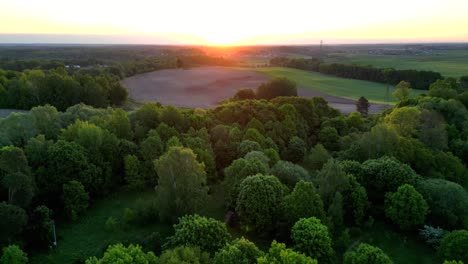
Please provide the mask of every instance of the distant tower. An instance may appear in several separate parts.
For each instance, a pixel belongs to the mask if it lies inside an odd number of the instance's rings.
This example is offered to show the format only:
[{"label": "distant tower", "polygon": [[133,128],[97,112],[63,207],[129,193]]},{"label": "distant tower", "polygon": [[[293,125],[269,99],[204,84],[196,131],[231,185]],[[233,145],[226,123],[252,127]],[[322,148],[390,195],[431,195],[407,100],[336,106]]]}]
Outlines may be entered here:
[{"label": "distant tower", "polygon": [[323,56],[323,40],[321,40],[320,43],[320,58],[324,57]]}]

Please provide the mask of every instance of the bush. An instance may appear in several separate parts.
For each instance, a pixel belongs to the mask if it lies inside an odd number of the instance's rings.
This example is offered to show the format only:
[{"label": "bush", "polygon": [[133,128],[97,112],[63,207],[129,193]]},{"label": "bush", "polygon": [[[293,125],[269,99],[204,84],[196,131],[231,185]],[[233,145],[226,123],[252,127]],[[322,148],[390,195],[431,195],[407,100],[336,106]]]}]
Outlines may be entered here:
[{"label": "bush", "polygon": [[468,263],[468,230],[456,230],[458,231],[453,231],[444,236],[442,240],[438,249],[438,253],[443,259],[450,260],[454,260],[463,261],[464,263]]},{"label": "bush", "polygon": [[65,211],[70,219],[75,220],[77,219],[79,215],[83,213],[87,208],[89,204],[89,195],[85,190],[83,185],[79,182],[73,180],[63,185],[63,196]]},{"label": "bush", "polygon": [[113,232],[117,231],[119,225],[117,219],[111,216],[110,218],[109,216],[105,223],[105,230],[108,232]]},{"label": "bush", "polygon": [[314,217],[308,218],[303,218],[296,222],[291,231],[292,235],[292,239],[294,244],[294,248],[298,251],[317,259],[320,263],[329,261],[333,254],[332,243],[327,227],[320,222],[320,220]]},{"label": "bush", "polygon": [[0,259],[0,263],[7,264],[24,264],[28,262],[28,259],[26,254],[16,245],[9,245],[11,246],[4,247],[2,251],[2,256]]},{"label": "bush", "polygon": [[357,247],[351,251],[347,252],[344,256],[344,264],[368,264],[370,263],[375,264],[392,264],[392,261],[380,248],[369,245],[369,244],[362,243]]},{"label": "bush", "polygon": [[223,247],[230,241],[231,237],[225,224],[212,218],[203,217],[195,214],[196,215],[187,215],[179,218],[179,223],[174,225],[175,232],[174,235],[168,238],[168,243],[164,246],[165,248],[179,246],[186,246],[197,247],[204,251],[214,254],[218,250]]},{"label": "bush", "polygon": [[209,253],[203,251],[196,247],[180,246],[175,248],[164,251],[160,257],[158,263],[171,264],[189,263],[206,264],[210,264],[210,257]]},{"label": "bush", "polygon": [[297,252],[291,249],[287,248],[285,244],[281,243],[277,243],[276,241],[273,241],[269,250],[268,254],[259,258],[258,259],[257,264],[288,264],[292,263],[297,264],[317,264],[317,261],[303,254]]},{"label": "bush", "polygon": [[236,240],[232,243],[224,247],[219,251],[215,255],[213,259],[213,264],[253,264],[257,263],[257,258],[263,255],[263,252],[257,248],[255,244],[242,237],[242,238]]},{"label": "bush", "polygon": [[447,231],[443,229],[439,228],[431,227],[433,226],[424,225],[424,228],[419,230],[419,234],[423,237],[427,244],[435,248],[439,247],[440,242],[442,239],[447,233]]},{"label": "bush", "polygon": [[291,138],[287,147],[282,153],[282,158],[285,160],[290,161],[296,163],[300,162],[303,160],[306,153],[307,147],[306,143],[300,138],[296,136],[295,136]]}]

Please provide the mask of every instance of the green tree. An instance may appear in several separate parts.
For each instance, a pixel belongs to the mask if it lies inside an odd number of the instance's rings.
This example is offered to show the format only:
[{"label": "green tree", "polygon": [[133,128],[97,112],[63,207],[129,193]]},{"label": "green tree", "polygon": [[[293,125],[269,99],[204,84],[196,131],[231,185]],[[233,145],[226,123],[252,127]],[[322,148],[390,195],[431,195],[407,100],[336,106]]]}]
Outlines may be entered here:
[{"label": "green tree", "polygon": [[297,90],[296,83],[284,77],[280,77],[282,78],[277,78],[273,79],[266,83],[262,83],[256,90],[256,95],[258,99],[265,99],[269,100],[279,96],[297,96]]},{"label": "green tree", "polygon": [[323,165],[327,163],[328,160],[332,158],[331,156],[322,144],[317,144],[312,148],[310,152],[305,158],[303,163],[305,167],[306,168],[312,171],[318,170],[322,169]]},{"label": "green tree", "polygon": [[438,97],[442,98],[447,99],[455,98],[457,95],[457,91],[451,81],[447,79],[445,80],[438,80],[430,85],[428,95],[434,97]]},{"label": "green tree", "polygon": [[34,185],[32,177],[21,172],[11,173],[7,174],[3,177],[2,184],[8,191],[8,202],[12,204],[24,207],[28,206],[34,194],[33,189],[34,189]]},{"label": "green tree", "polygon": [[378,159],[368,160],[362,164],[363,174],[358,176],[358,180],[367,190],[371,201],[376,202],[382,202],[386,193],[396,191],[398,187],[404,184],[413,184],[416,178],[416,174],[411,167],[399,161],[392,157],[385,156]]},{"label": "green tree", "polygon": [[240,189],[237,201],[236,211],[239,215],[241,222],[247,231],[254,230],[261,232],[273,228],[281,209],[281,202],[283,198],[283,187],[279,180],[274,176],[268,176],[257,174],[258,175],[246,177],[240,185]]},{"label": "green tree", "polygon": [[262,251],[258,249],[256,245],[245,238],[241,237],[241,238],[236,240],[229,244],[225,246],[214,255],[213,262],[215,264],[253,264],[257,263],[257,259],[263,255]]},{"label": "green tree", "polygon": [[283,204],[284,215],[290,225],[296,223],[300,219],[314,216],[320,219],[325,219],[325,214],[322,200],[318,194],[314,185],[312,182],[299,181],[294,188],[291,194],[284,197]]},{"label": "green tree", "polygon": [[178,223],[174,225],[175,232],[174,235],[168,238],[168,242],[164,247],[188,246],[197,247],[204,251],[213,254],[226,245],[230,241],[231,237],[225,224],[212,218],[203,217],[195,214],[196,215],[187,215],[180,218]]},{"label": "green tree", "polygon": [[268,166],[257,158],[247,159],[242,158],[236,160],[224,170],[225,178],[223,184],[227,192],[226,200],[228,207],[232,207],[235,208],[237,199],[239,192],[239,187],[242,181],[249,176],[260,174],[266,174],[269,170]]},{"label": "green tree", "polygon": [[408,137],[414,136],[418,127],[420,124],[420,119],[421,111],[416,107],[404,107],[400,108],[395,108],[390,114],[385,117],[385,122],[395,128],[398,133],[403,136]]},{"label": "green tree", "polygon": [[70,219],[75,220],[88,208],[89,204],[89,194],[85,190],[84,186],[78,181],[73,180],[63,185],[63,202],[65,211],[67,215]]},{"label": "green tree", "polygon": [[428,221],[434,225],[449,229],[464,228],[466,225],[466,220],[468,216],[468,193],[463,187],[455,183],[441,179],[426,179],[418,182],[417,190],[421,193],[428,204],[430,209],[430,211],[427,217]]},{"label": "green tree", "polygon": [[59,113],[55,107],[48,105],[44,105],[46,106],[41,106],[35,107],[31,109],[31,114],[34,120],[34,124],[39,134],[43,134],[48,139],[56,139],[60,131],[61,127],[61,122]]},{"label": "green tree", "polygon": [[412,91],[410,84],[411,83],[409,83],[405,81],[402,81],[396,85],[396,89],[393,93],[393,97],[394,95],[399,101],[403,101],[409,99]]},{"label": "green tree", "polygon": [[362,116],[367,117],[368,115],[370,104],[368,100],[363,96],[361,96],[356,103],[356,111],[362,115]]},{"label": "green tree", "polygon": [[282,153],[281,157],[285,160],[297,163],[303,160],[307,150],[307,146],[305,142],[300,138],[296,136],[295,136],[290,139],[290,140],[287,147]]},{"label": "green tree", "polygon": [[333,255],[332,242],[327,227],[320,222],[320,220],[314,217],[308,218],[303,218],[296,222],[292,228],[291,232],[291,236],[294,244],[294,249],[311,257],[316,258],[320,262],[328,262]]},{"label": "green tree", "polygon": [[21,233],[27,222],[28,217],[25,211],[21,208],[14,205],[7,204],[6,202],[0,202],[0,218],[3,221],[0,221],[0,241],[6,242],[11,240],[17,235]]},{"label": "green tree", "polygon": [[370,263],[377,264],[392,264],[392,261],[380,248],[369,245],[369,244],[362,243],[352,250],[347,252],[344,256],[344,264],[366,264]]},{"label": "green tree", "polygon": [[153,252],[144,253],[141,246],[132,244],[127,247],[121,244],[116,244],[108,247],[104,253],[103,257],[99,259],[95,257],[92,257],[86,260],[85,264],[113,264],[117,263],[122,264],[157,264],[158,262],[157,258]]},{"label": "green tree", "polygon": [[337,131],[334,127],[325,127],[319,131],[319,140],[327,150],[337,150],[339,146],[338,145],[338,141],[340,137]]},{"label": "green tree", "polygon": [[349,188],[349,178],[347,174],[342,169],[339,162],[335,160],[331,159],[324,166],[317,176],[318,190],[321,197],[324,203],[326,208],[331,204],[337,192],[342,192]]},{"label": "green tree", "polygon": [[211,262],[210,258],[210,254],[199,249],[199,248],[194,247],[180,246],[175,248],[164,251],[160,257],[158,263],[171,264],[210,264]]},{"label": "green tree", "polygon": [[310,175],[305,169],[298,165],[291,162],[285,161],[278,161],[276,165],[271,168],[270,173],[278,178],[283,183],[292,188],[298,181],[302,180],[307,181],[311,179]]},{"label": "green tree", "polygon": [[43,205],[36,207],[30,216],[28,227],[33,235],[32,241],[34,245],[39,247],[46,248],[51,244],[52,238],[52,218],[53,212],[47,207]]},{"label": "green tree", "polygon": [[10,245],[8,246],[3,248],[2,253],[3,251],[2,256],[0,259],[0,263],[9,264],[26,264],[28,261],[27,255],[16,245]]},{"label": "green tree", "polygon": [[385,203],[385,212],[388,217],[402,229],[411,229],[419,226],[423,224],[426,216],[428,212],[429,208],[426,202],[423,197],[413,186],[408,184],[403,184],[405,185],[400,186],[396,192],[392,193],[387,193]]},{"label": "green tree", "polygon": [[257,263],[260,264],[318,264],[317,260],[313,259],[312,258],[288,248],[286,248],[286,245],[282,243],[278,243],[275,241],[273,241],[270,248],[268,253],[262,257],[258,258]]},{"label": "green tree", "polygon": [[156,190],[160,213],[160,218],[164,220],[169,220],[173,221],[183,215],[193,213],[203,204],[207,197],[206,177],[206,173],[204,169],[204,165],[196,160],[196,156],[191,149],[180,147],[173,147],[166,153],[159,158],[155,163],[156,170],[159,176],[158,183]]},{"label": "green tree", "polygon": [[438,249],[438,253],[443,259],[452,260],[456,260],[461,261],[468,264],[468,230],[457,230],[451,232],[444,236],[442,240]]},{"label": "green tree", "polygon": [[141,164],[137,157],[134,155],[128,155],[124,157],[125,179],[130,188],[135,189],[141,189],[145,187],[145,183],[146,183],[144,176],[140,169]]}]

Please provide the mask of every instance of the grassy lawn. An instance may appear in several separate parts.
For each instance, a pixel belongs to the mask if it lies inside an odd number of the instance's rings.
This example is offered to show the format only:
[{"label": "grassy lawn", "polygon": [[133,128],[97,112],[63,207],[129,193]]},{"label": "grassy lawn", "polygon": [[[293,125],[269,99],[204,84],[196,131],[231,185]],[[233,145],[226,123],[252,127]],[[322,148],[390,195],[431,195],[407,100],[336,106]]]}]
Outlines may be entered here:
[{"label": "grassy lawn", "polygon": [[[357,99],[361,96],[365,96],[370,102],[386,103],[386,86],[387,85],[373,82],[341,78],[324,74],[288,68],[274,67],[267,68],[259,68],[255,70],[271,77],[286,77],[295,81],[301,87],[316,90],[320,92],[335,96],[348,98]],[[390,87],[389,103],[395,103],[396,99],[390,94],[394,91],[394,87]],[[424,93],[424,91],[418,90],[413,90],[413,95]]]},{"label": "grassy lawn", "polygon": [[394,263],[403,264],[423,263],[428,264],[439,264],[443,262],[436,256],[435,250],[425,244],[415,235],[405,235],[392,230],[391,227],[377,221],[371,228],[364,230],[360,237],[356,240],[358,241],[367,243],[379,247],[392,259]]},{"label": "grassy lawn", "polygon": [[135,202],[139,199],[148,199],[155,196],[154,189],[149,191],[136,193],[117,193],[103,199],[95,202],[92,207],[88,209],[87,213],[76,222],[70,223],[57,227],[58,245],[56,249],[47,254],[34,255],[30,257],[30,263],[48,263],[52,264],[73,263],[78,260],[83,260],[90,256],[101,256],[108,245],[124,241],[131,241],[153,232],[159,232],[163,238],[173,233],[171,225],[156,223],[152,225],[143,227],[133,226],[126,228],[120,228],[114,232],[109,232],[104,229],[105,223],[109,216],[113,216],[121,222],[124,208],[132,208]]},{"label": "grassy lawn", "polygon": [[343,54],[345,53],[330,54],[326,61],[330,63],[344,63],[366,65],[372,65],[376,67],[383,68],[391,67],[397,69],[429,70],[439,72],[444,76],[449,77],[458,77],[468,75],[468,50],[459,50],[455,51],[443,51],[439,54],[415,56],[405,55],[382,55],[360,54]]}]

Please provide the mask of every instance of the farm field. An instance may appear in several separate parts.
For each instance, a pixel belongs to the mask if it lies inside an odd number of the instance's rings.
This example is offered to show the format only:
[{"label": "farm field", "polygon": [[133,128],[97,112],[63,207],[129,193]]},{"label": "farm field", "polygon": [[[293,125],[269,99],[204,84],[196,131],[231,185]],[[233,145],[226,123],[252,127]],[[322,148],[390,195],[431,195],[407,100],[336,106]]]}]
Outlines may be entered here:
[{"label": "farm field", "polygon": [[[215,106],[224,100],[234,95],[237,90],[243,88],[249,88],[253,89],[272,78],[285,76],[297,82],[299,95],[306,97],[324,97],[332,107],[339,109],[344,113],[349,113],[355,111],[355,100],[364,95],[373,102],[384,102],[384,94],[380,95],[373,90],[377,86],[380,92],[385,93],[385,86],[376,83],[339,78],[316,73],[284,68],[261,68],[254,70],[250,68],[203,67],[188,69],[173,69],[163,70],[137,75],[123,80],[122,84],[128,88],[130,97],[138,102],[157,101],[163,104],[194,108],[207,108]],[[376,112],[387,106],[380,104],[371,104],[370,112]],[[362,87],[367,88],[363,93],[358,92],[350,93],[357,88],[362,89]]]},{"label": "farm field", "polygon": [[[271,77],[286,77],[296,82],[299,87],[315,91],[334,96],[357,100],[361,96],[365,96],[369,101],[377,103],[388,103],[392,104],[396,102],[396,98],[391,95],[395,88],[390,86],[389,101],[386,100],[386,86],[387,85],[373,82],[349,79],[332,76],[319,73],[300,70],[296,69],[276,67],[269,68],[260,68],[255,70],[257,71]],[[425,91],[413,90],[413,97],[423,93]]]},{"label": "farm field", "polygon": [[446,77],[458,77],[468,75],[468,50],[458,50],[454,51],[446,50],[439,54],[415,56],[416,55],[382,55],[360,54],[336,53],[329,54],[325,61],[329,63],[341,63],[365,65],[372,65],[376,67],[385,68],[406,69],[423,70],[427,70],[439,72]]}]

